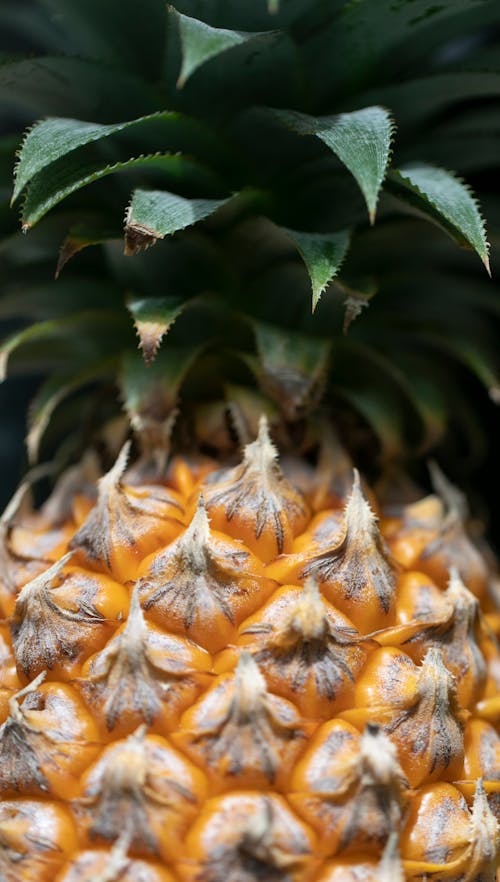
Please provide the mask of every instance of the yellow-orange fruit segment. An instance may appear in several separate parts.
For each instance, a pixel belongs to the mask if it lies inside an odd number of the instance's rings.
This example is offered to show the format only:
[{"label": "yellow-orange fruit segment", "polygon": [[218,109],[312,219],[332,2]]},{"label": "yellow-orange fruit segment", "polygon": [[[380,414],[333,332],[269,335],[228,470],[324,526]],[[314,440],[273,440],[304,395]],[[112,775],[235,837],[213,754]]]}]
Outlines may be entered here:
[{"label": "yellow-orange fruit segment", "polygon": [[405,882],[405,876],[398,849],[398,833],[392,832],[389,837],[383,853],[379,860],[371,856],[341,857],[332,860],[325,863],[323,870],[314,882]]},{"label": "yellow-orange fruit segment", "polygon": [[261,418],[258,439],[246,447],[242,463],[234,469],[210,476],[205,482],[204,491],[208,511],[215,528],[243,541],[252,551],[264,561],[270,561],[279,554],[291,552],[294,537],[306,527],[310,514],[307,504],[301,493],[284,478],[277,461],[278,452],[270,440],[266,420]]},{"label": "yellow-orange fruit segment", "polygon": [[310,579],[304,587],[286,586],[275,591],[270,600],[255,614],[242,624],[239,638],[234,648],[222,652],[214,665],[218,672],[234,664],[242,649],[250,653],[258,664],[271,690],[295,702],[305,716],[315,719],[328,718],[352,704],[354,683],[375,643],[362,637],[346,616],[339,612],[320,595],[316,583]]},{"label": "yellow-orange fruit segment", "polygon": [[441,652],[432,646],[418,667],[407,655],[395,648],[379,648],[372,653],[356,685],[355,696],[355,707],[344,712],[343,716],[359,728],[370,722],[381,724],[396,746],[402,766],[412,787],[420,786],[425,782],[439,779],[454,780],[459,772],[463,758],[463,728],[468,715],[460,706],[457,699],[455,680],[444,664]]},{"label": "yellow-orange fruit segment", "polygon": [[80,775],[99,751],[98,734],[94,720],[73,688],[66,684],[43,683],[43,674],[9,700],[9,714],[0,729],[0,794],[14,795],[18,794],[39,796],[48,793],[65,800],[73,798],[78,790]]},{"label": "yellow-orange fruit segment", "polygon": [[139,569],[138,591],[146,615],[169,631],[185,634],[213,653],[235,639],[237,625],[263,601],[276,587],[274,582],[267,578],[261,561],[240,542],[211,529],[204,502],[201,497],[190,525],[180,536],[165,549],[145,559]]},{"label": "yellow-orange fruit segment", "polygon": [[178,868],[182,878],[189,882],[200,880],[208,882],[252,882],[260,878],[286,882],[310,882],[318,865],[316,841],[311,829],[295,816],[283,798],[273,793],[266,794],[243,790],[236,794],[228,794],[208,801],[189,833],[186,841],[188,858],[179,862]]},{"label": "yellow-orange fruit segment", "polygon": [[284,789],[294,765],[314,727],[302,720],[297,710],[292,703],[267,691],[265,680],[250,655],[242,653],[235,672],[218,677],[214,685],[183,715],[178,731],[172,735],[172,740],[208,773],[212,791],[249,787]]},{"label": "yellow-orange fruit segment", "polygon": [[481,554],[466,533],[461,512],[453,507],[447,512],[439,499],[435,497],[430,497],[406,507],[397,528],[393,523],[389,543],[393,554],[398,561],[406,567],[426,572],[440,587],[446,587],[451,567],[456,569],[470,591],[480,597],[484,597],[488,582],[488,567]]},{"label": "yellow-orange fruit segment", "polygon": [[18,595],[10,623],[14,652],[20,673],[30,680],[44,670],[54,679],[69,680],[78,675],[83,662],[89,654],[104,646],[120,623],[126,616],[129,603],[128,592],[125,587],[101,574],[92,574],[84,570],[68,569],[63,573],[63,565],[68,562],[68,555],[21,588]]},{"label": "yellow-orange fruit segment", "polygon": [[398,762],[395,748],[387,736],[375,725],[368,725],[362,735],[349,723],[336,719],[320,727],[303,757],[298,763],[290,782],[289,800],[294,807],[318,832],[320,847],[325,854],[372,852],[376,854],[384,846],[391,831],[401,823],[408,797],[408,783]]},{"label": "yellow-orange fruit segment", "polygon": [[68,863],[57,876],[55,882],[102,882],[108,880],[120,882],[176,882],[176,877],[169,871],[156,862],[152,863],[139,859],[131,858],[118,849],[90,849],[75,854]]},{"label": "yellow-orange fruit segment", "polygon": [[99,480],[99,490],[97,502],[71,540],[69,547],[75,551],[75,559],[88,567],[109,573],[119,581],[125,582],[135,577],[137,568],[145,556],[170,541],[182,530],[184,515],[183,505],[175,492],[164,487],[144,488],[124,485],[122,476],[127,464],[129,449],[128,443],[122,450],[115,465],[108,474]]},{"label": "yellow-orange fruit segment", "polygon": [[190,641],[165,632],[145,620],[136,589],[133,593],[128,619],[102,650],[89,658],[82,668],[77,684],[83,696],[98,718],[105,739],[122,737],[143,723],[160,732],[175,728],[181,712],[192,703],[204,685],[210,682],[211,657],[205,650]]},{"label": "yellow-orange fruit segment", "polygon": [[159,856],[166,862],[175,860],[179,853],[184,836],[197,814],[199,805],[206,796],[206,779],[202,772],[173,748],[160,736],[145,734],[145,727],[140,727],[135,733],[106,747],[97,761],[87,769],[81,780],[81,793],[76,810],[81,832],[86,831],[89,843],[115,843],[126,830],[129,834],[129,848],[131,853],[146,856]]},{"label": "yellow-orange fruit segment", "polygon": [[0,720],[4,720],[8,712],[9,701],[13,694],[21,689],[21,684],[17,673],[16,664],[11,645],[9,630],[7,625],[0,625]]},{"label": "yellow-orange fruit segment", "polygon": [[442,882],[461,880],[465,882],[478,882],[495,878],[498,862],[498,852],[500,841],[500,828],[490,809],[481,781],[476,786],[472,807],[468,805],[461,792],[450,784],[441,784],[425,788],[413,799],[406,826],[401,838],[401,852],[407,880],[420,879],[427,877]]},{"label": "yellow-orange fruit segment", "polygon": [[50,882],[63,861],[68,859],[78,846],[78,840],[74,821],[70,812],[62,802],[19,798],[9,799],[0,799],[0,873],[5,882]]},{"label": "yellow-orange fruit segment", "polygon": [[281,583],[302,582],[309,577],[317,579],[321,590],[329,601],[346,615],[364,635],[394,622],[396,594],[397,570],[378,528],[375,515],[361,489],[359,476],[356,472],[353,488],[346,502],[341,530],[334,532],[330,541],[313,541],[300,554],[281,557],[267,567],[267,574]]}]

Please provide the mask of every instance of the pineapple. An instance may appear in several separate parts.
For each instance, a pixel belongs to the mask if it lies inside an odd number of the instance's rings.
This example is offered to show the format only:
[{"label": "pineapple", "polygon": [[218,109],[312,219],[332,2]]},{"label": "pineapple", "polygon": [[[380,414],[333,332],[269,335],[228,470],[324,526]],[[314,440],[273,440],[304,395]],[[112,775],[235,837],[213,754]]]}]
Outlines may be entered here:
[{"label": "pineapple", "polygon": [[[32,464],[55,449],[56,486],[43,504],[33,507],[30,490],[48,469],[33,465],[0,520],[0,879],[12,882],[497,882],[500,877],[500,604],[496,564],[483,539],[469,535],[465,498],[433,464],[431,494],[419,489],[422,471],[409,472],[411,461],[459,436],[461,453],[477,449],[473,406],[461,391],[459,364],[466,364],[497,399],[493,289],[474,274],[472,249],[490,269],[484,221],[469,188],[442,163],[472,172],[493,164],[483,134],[497,75],[484,73],[500,13],[496,2],[358,2],[180,3],[173,9],[156,0],[86,3],[75,0],[37,0],[4,4],[4,30],[41,57],[6,59],[0,68],[0,94],[13,125],[31,124],[18,153],[13,199],[23,194],[23,239],[2,212],[6,285],[0,300],[0,317],[27,321],[1,345],[1,367],[44,375],[28,418],[27,450]],[[435,225],[467,249],[459,257]],[[2,158],[12,156],[13,137],[1,141]],[[57,283],[49,277],[58,244]]]}]

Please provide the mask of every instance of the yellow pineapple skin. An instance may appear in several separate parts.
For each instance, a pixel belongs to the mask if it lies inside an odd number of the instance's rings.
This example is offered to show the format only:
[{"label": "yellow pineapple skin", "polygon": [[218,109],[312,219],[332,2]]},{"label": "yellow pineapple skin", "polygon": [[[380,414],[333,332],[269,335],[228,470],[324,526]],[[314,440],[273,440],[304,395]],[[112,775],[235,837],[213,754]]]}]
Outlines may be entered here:
[{"label": "yellow pineapple skin", "polygon": [[246,448],[241,464],[230,468],[173,460],[165,480],[139,484],[127,470],[127,450],[98,486],[95,499],[76,495],[61,521],[47,518],[47,509],[3,523],[0,644],[0,880],[7,882],[359,882],[496,882],[500,849],[500,654],[495,633],[500,619],[489,590],[490,573],[479,552],[437,499],[385,519],[355,473],[344,499],[324,485],[298,488],[281,471],[264,423],[257,439]]}]

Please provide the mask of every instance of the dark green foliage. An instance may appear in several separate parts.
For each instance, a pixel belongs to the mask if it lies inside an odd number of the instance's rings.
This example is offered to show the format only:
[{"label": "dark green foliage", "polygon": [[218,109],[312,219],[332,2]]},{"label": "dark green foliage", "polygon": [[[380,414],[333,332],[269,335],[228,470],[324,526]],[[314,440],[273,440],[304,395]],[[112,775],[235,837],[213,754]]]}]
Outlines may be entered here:
[{"label": "dark green foliage", "polygon": [[[180,394],[188,414],[190,397],[231,400],[231,388],[258,382],[293,430],[326,390],[324,407],[339,415],[350,408],[372,427],[385,459],[431,449],[446,433],[451,411],[468,450],[478,445],[470,430],[470,410],[460,380],[462,367],[475,375],[495,400],[499,397],[498,307],[494,285],[481,278],[474,250],[488,268],[488,246],[483,216],[471,191],[456,174],[490,172],[498,165],[500,70],[500,8],[496,0],[320,0],[186,0],[167,10],[163,0],[114,0],[33,0],[25,5],[4,3],[0,22],[16,53],[0,64],[0,104],[6,112],[7,132],[0,146],[0,262],[6,278],[0,316],[17,323],[3,346],[3,360],[15,371],[48,373],[29,416],[28,447],[33,459],[52,413],[67,395],[109,390],[118,375],[125,406],[138,424],[148,374],[130,354],[139,339],[149,363],[161,349],[155,378],[176,376],[170,411]],[[23,238],[7,205],[14,147],[29,126],[17,160],[14,194],[28,235]],[[500,215],[492,203],[488,230],[493,249],[498,242]],[[276,381],[277,372],[290,377],[300,408]],[[58,282],[50,283],[60,249]],[[465,249],[460,254],[443,230]]]}]

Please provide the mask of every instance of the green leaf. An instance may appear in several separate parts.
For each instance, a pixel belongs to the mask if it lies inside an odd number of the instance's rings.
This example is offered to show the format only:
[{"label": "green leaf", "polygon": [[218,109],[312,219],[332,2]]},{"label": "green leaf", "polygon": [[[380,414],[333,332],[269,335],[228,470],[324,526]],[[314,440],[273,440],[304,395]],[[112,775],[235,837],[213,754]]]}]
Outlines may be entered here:
[{"label": "green leaf", "polygon": [[76,191],[109,175],[141,169],[159,172],[174,183],[201,183],[205,176],[205,186],[210,183],[214,186],[215,181],[209,172],[205,173],[204,169],[195,162],[178,155],[166,154],[153,154],[110,164],[83,163],[79,157],[63,159],[53,164],[44,172],[37,175],[28,188],[23,206],[22,217],[23,232],[30,229],[57,204]]},{"label": "green leaf", "polygon": [[55,274],[55,278],[58,279],[65,265],[78,253],[88,247],[101,244],[115,240],[121,240],[122,232],[115,229],[91,227],[83,224],[78,224],[71,228],[68,234],[60,247]]},{"label": "green leaf", "polygon": [[151,365],[155,358],[162,340],[165,335],[182,310],[185,304],[178,298],[171,297],[155,298],[150,297],[140,299],[128,298],[127,306],[133,318],[135,327],[140,340],[139,348],[141,349],[146,365]]},{"label": "green leaf", "polygon": [[478,341],[465,336],[460,336],[455,333],[447,337],[441,336],[437,333],[427,333],[426,340],[430,345],[434,345],[453,356],[457,360],[466,366],[486,388],[491,399],[495,403],[500,404],[500,360],[497,348],[487,344],[483,339]]},{"label": "green leaf", "polygon": [[36,123],[26,134],[19,152],[19,156],[15,171],[15,178],[12,202],[16,200],[21,192],[32,179],[49,165],[81,147],[107,138],[127,129],[140,127],[147,123],[164,121],[178,128],[197,124],[177,113],[165,111],[110,125],[104,125],[72,119],[52,118]]},{"label": "green leaf", "polygon": [[28,416],[28,430],[26,441],[29,462],[34,463],[38,459],[40,443],[45,432],[58,405],[69,395],[81,387],[105,376],[113,376],[116,367],[115,359],[106,359],[69,375],[51,375],[39,388],[31,404]]},{"label": "green leaf", "polygon": [[387,189],[419,212],[432,219],[455,239],[460,245],[476,250],[489,274],[488,241],[486,235],[485,224],[475,199],[466,185],[451,173],[443,169],[429,165],[415,165],[390,172]]},{"label": "green leaf", "polygon": [[399,366],[388,354],[378,352],[366,344],[350,338],[337,341],[334,349],[335,365],[332,378],[335,387],[365,418],[378,435],[384,457],[400,459],[402,451],[421,443],[424,428],[417,400],[411,387]]},{"label": "green leaf", "polygon": [[[78,313],[37,323],[14,334],[2,343],[0,347],[0,383],[5,380],[10,356],[20,347],[33,342],[40,341],[46,342],[54,338],[62,337],[70,341],[73,337],[73,351],[77,351],[81,339],[84,344],[88,342],[92,349],[92,334],[94,329],[102,330],[105,326],[110,324],[115,333],[114,345],[118,336],[117,332],[120,323],[119,314],[110,311],[100,310],[88,310]],[[110,330],[108,326],[107,331],[109,337]]]},{"label": "green leaf", "polygon": [[125,229],[126,253],[130,255],[135,253],[143,247],[147,247],[156,241],[192,225],[212,215],[222,206],[228,203],[233,197],[220,200],[208,199],[188,199],[170,192],[155,190],[145,190],[139,189],[134,192],[127,212]]},{"label": "green leaf", "polygon": [[338,272],[348,250],[350,242],[350,232],[346,230],[337,233],[327,234],[317,234],[294,231],[286,228],[282,228],[296,246],[305,264],[310,277],[312,289],[312,310],[314,311],[322,294]]},{"label": "green leaf", "polygon": [[152,365],[148,366],[137,352],[126,352],[123,357],[119,381],[126,412],[129,416],[132,426],[139,437],[143,448],[161,446],[166,433],[169,434],[170,422],[176,408],[180,388],[188,371],[200,352],[200,346],[172,347],[164,346]]},{"label": "green leaf", "polygon": [[[311,336],[253,320],[251,323],[254,331],[258,354],[258,361],[255,371],[262,389],[279,407],[289,420],[297,420],[316,407],[321,397],[328,368],[332,343],[329,340]],[[248,365],[254,370],[254,365],[251,359]]]},{"label": "green leaf", "polygon": [[175,16],[178,22],[182,51],[182,64],[177,83],[178,88],[182,88],[192,74],[207,61],[223,52],[254,39],[258,34],[213,27],[200,20],[180,13],[173,7],[169,7],[170,12]]},{"label": "green leaf", "polygon": [[271,111],[274,115],[293,130],[302,135],[315,135],[333,152],[348,169],[356,180],[363,194],[369,211],[370,221],[374,221],[378,197],[388,166],[394,127],[387,109],[377,106],[372,106],[354,112],[322,117],[314,117],[293,111],[283,110]]}]

